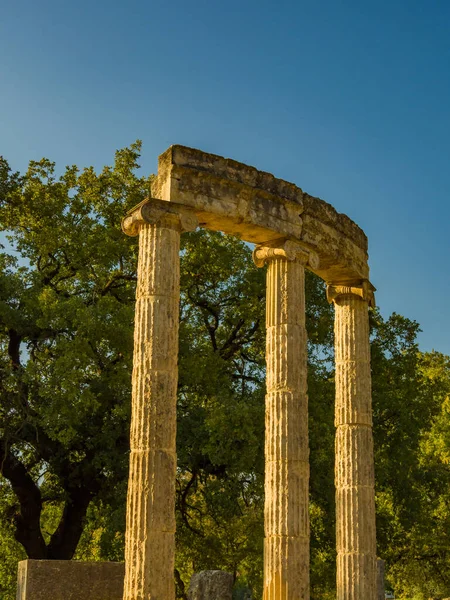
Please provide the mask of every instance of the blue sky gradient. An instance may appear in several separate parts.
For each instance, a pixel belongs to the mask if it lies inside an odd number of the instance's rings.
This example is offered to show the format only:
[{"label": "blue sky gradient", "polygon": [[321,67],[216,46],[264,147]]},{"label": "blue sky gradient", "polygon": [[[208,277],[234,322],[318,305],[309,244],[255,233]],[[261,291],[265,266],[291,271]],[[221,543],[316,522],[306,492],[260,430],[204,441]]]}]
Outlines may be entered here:
[{"label": "blue sky gradient", "polygon": [[398,0],[371,2],[344,0],[302,1],[231,0],[227,2],[196,0],[189,2],[152,0],[77,2],[19,0],[3,4],[0,27],[0,151],[15,169],[23,170],[29,160],[46,156],[62,167],[67,164],[103,166],[112,162],[114,151],[138,138],[143,140],[142,169],[155,173],[158,154],[175,142],[236,159],[293,182],[311,194],[323,198],[357,222],[368,234],[372,281],[378,289],[377,300],[384,317],[395,311],[419,322],[423,330],[420,339],[421,349],[450,353],[450,235],[450,3],[446,0]]}]

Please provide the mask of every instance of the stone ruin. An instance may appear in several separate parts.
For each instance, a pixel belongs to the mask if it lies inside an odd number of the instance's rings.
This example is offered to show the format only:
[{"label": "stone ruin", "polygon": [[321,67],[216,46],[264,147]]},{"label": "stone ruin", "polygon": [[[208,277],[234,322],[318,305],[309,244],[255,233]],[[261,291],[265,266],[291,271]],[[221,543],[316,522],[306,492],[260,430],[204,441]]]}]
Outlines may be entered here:
[{"label": "stone ruin", "polygon": [[328,299],[335,305],[336,404],[335,408],[336,454],[337,600],[377,600],[377,571],[368,307],[374,303],[374,289],[369,280],[367,237],[355,223],[320,199],[309,196],[298,187],[238,162],[181,146],[172,146],[159,157],[158,174],[152,188],[152,196],[130,211],[123,221],[124,233],[140,237],[135,323],[130,466],[127,505],[124,599],[174,600],[176,428],[180,234],[200,226],[237,236],[256,245],[253,258],[257,267],[267,266],[267,292],[265,494],[264,600],[309,600],[310,527],[308,510],[309,474],[307,375],[307,342],[305,324],[304,269],[309,269],[327,282]]},{"label": "stone ruin", "polygon": [[187,596],[189,600],[230,600],[232,597],[232,590],[234,582],[233,574],[216,570],[210,570],[194,574],[191,580]]}]

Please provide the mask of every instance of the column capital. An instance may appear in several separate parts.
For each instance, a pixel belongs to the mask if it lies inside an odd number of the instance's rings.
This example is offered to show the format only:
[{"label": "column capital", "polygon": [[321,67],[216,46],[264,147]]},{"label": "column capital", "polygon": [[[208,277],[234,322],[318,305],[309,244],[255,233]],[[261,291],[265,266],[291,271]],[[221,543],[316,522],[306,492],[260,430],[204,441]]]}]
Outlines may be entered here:
[{"label": "column capital", "polygon": [[319,267],[319,258],[317,254],[298,243],[291,240],[284,240],[282,241],[270,242],[266,244],[261,244],[256,246],[253,252],[253,258],[254,262],[257,267],[262,267],[267,263],[272,260],[281,258],[291,262],[296,261],[301,263],[305,266],[309,265],[313,270]]},{"label": "column capital", "polygon": [[377,289],[367,280],[363,280],[359,282],[354,282],[346,285],[327,283],[327,299],[329,303],[335,302],[339,298],[343,296],[356,296],[367,302],[373,309],[375,306],[375,298],[374,293]]},{"label": "column capital", "polygon": [[198,226],[198,220],[194,212],[179,204],[167,201],[152,198],[148,198],[130,210],[122,221],[122,229],[125,234],[131,236],[137,236],[141,225],[146,224],[155,224],[172,229],[176,229],[181,232],[186,231],[194,231]]}]

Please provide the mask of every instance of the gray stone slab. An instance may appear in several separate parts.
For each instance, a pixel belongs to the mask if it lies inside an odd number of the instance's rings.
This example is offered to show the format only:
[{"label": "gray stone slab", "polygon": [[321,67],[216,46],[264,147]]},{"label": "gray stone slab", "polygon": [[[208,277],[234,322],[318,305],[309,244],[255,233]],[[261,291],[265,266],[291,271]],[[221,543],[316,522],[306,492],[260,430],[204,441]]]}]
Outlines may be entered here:
[{"label": "gray stone slab", "polygon": [[196,573],[191,578],[188,594],[188,600],[232,600],[233,574],[218,570],[209,570]]}]

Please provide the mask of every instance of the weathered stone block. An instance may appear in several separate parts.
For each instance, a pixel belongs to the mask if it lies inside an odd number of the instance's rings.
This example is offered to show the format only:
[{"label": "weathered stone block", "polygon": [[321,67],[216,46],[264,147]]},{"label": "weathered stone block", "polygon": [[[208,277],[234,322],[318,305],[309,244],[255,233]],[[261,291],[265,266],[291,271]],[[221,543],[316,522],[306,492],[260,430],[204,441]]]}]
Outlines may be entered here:
[{"label": "weathered stone block", "polygon": [[61,560],[30,560],[19,561],[18,574],[18,584],[16,600],[122,600],[124,576],[124,563],[112,562],[92,562]]},{"label": "weathered stone block", "polygon": [[189,588],[188,595],[189,600],[232,600],[233,574],[218,570],[208,570],[197,573],[192,576]]},{"label": "weathered stone block", "polygon": [[240,163],[194,149],[177,145],[170,148],[159,157],[158,175],[152,183],[152,194],[154,198],[173,202],[193,211],[203,227],[237,236],[246,241],[259,244],[282,239],[296,240],[317,253],[321,262],[314,267],[311,263],[311,269],[326,281],[354,281],[368,278],[367,253],[367,239],[363,231],[347,216],[339,213],[329,204],[320,199],[310,196],[293,184],[276,178],[272,175]]}]

